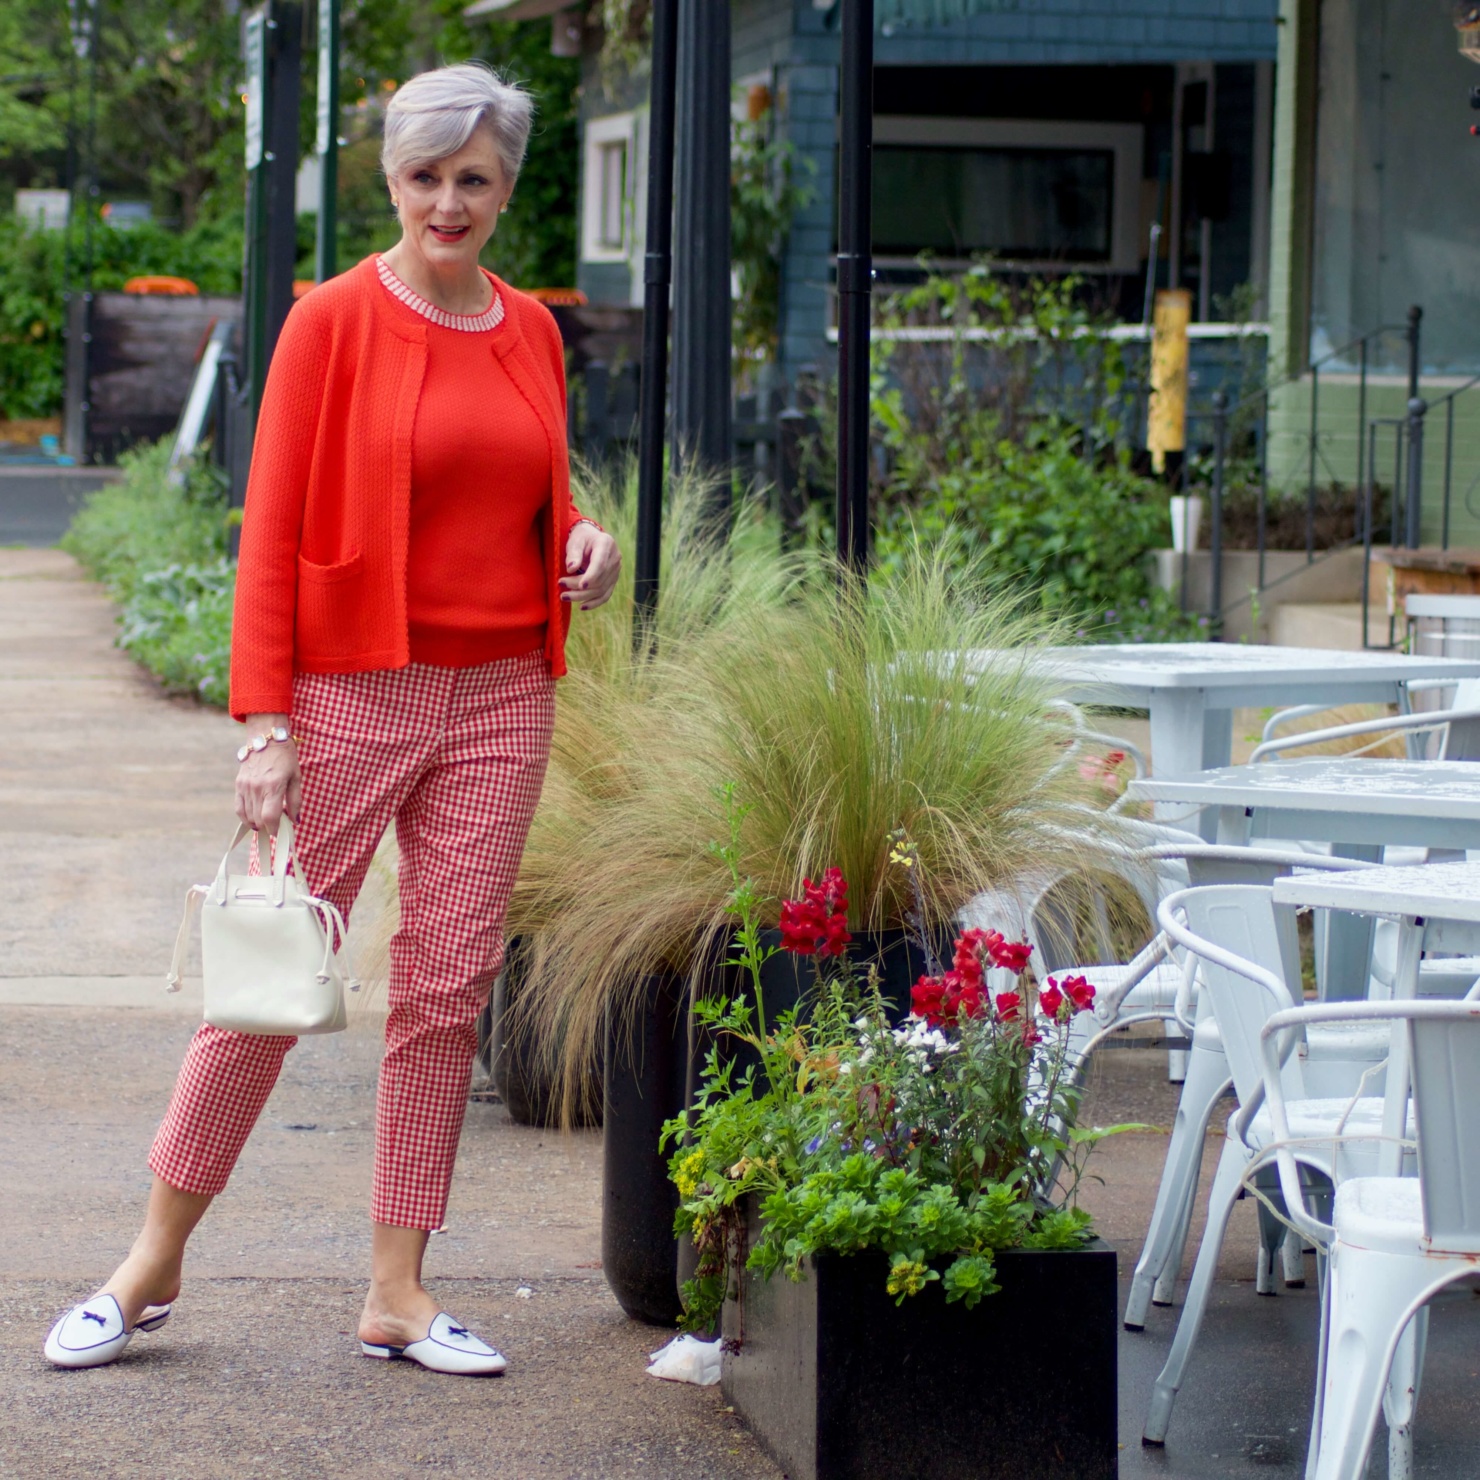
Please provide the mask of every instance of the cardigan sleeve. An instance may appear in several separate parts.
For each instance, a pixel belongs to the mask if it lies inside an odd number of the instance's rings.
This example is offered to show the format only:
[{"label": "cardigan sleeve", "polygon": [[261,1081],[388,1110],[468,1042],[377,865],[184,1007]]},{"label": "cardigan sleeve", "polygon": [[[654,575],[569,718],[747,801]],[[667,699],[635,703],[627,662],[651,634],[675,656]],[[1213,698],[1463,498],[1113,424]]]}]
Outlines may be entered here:
[{"label": "cardigan sleeve", "polygon": [[243,519],[234,607],[231,665],[230,710],[239,721],[252,713],[287,712],[291,709],[299,553],[307,493],[330,362],[330,324],[304,300],[288,314],[270,364],[256,430]]},{"label": "cardigan sleeve", "polygon": [[[546,306],[535,300],[531,300],[538,310],[540,324],[544,331],[545,345],[558,392],[558,399],[562,412],[562,433],[568,435],[564,423],[564,409],[568,404],[564,342],[557,322]],[[566,537],[578,522],[589,517],[582,514],[572,497],[569,503],[570,516],[566,529]]]}]

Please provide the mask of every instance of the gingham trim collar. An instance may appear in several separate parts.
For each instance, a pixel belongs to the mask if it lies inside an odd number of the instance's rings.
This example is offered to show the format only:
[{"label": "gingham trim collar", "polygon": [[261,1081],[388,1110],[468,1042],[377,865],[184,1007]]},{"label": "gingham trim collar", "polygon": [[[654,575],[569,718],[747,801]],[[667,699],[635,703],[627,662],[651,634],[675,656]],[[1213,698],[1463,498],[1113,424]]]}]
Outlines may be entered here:
[{"label": "gingham trim collar", "polygon": [[387,291],[421,316],[439,326],[465,332],[484,332],[497,328],[505,318],[505,307],[501,296],[495,287],[493,300],[489,308],[478,315],[453,314],[434,305],[417,293],[399,278],[382,256],[377,255],[375,261],[380,281]]}]

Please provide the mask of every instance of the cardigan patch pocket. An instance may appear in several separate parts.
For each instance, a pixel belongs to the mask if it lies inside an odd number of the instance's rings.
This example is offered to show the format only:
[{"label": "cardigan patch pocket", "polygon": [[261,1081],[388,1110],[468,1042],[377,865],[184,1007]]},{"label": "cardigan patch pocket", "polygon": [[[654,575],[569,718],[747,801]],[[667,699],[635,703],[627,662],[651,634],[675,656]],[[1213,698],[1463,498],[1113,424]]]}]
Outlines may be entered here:
[{"label": "cardigan patch pocket", "polygon": [[363,567],[363,556],[357,552],[342,561],[326,565],[310,561],[300,554],[298,558],[299,579],[301,583],[311,583],[330,584],[354,578],[360,575]]},{"label": "cardigan patch pocket", "polygon": [[324,566],[298,556],[296,631],[296,653],[298,660],[312,664],[348,662],[374,646],[376,635],[364,591],[366,575],[362,554],[357,553],[343,561]]}]

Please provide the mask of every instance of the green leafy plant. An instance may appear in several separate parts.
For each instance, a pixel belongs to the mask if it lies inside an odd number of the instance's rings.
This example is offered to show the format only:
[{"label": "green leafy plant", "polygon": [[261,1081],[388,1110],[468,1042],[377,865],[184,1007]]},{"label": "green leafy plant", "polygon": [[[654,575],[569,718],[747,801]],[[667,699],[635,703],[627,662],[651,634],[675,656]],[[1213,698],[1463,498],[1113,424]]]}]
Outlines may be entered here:
[{"label": "green leafy plant", "polygon": [[123,454],[121,480],[91,494],[61,542],[121,605],[118,642],[174,692],[192,694],[208,703],[224,706],[228,698],[230,635],[236,569],[227,559],[228,512],[220,474],[202,460],[192,464],[178,483],[167,477],[169,444],[168,440]]},{"label": "green leafy plant", "polygon": [[[877,536],[877,552],[885,580],[921,544],[940,551],[952,565],[978,570],[987,590],[1029,592],[1044,609],[1072,620],[1077,635],[1101,642],[1187,638],[1204,633],[1206,624],[1181,612],[1172,594],[1152,585],[1147,567],[1152,550],[1169,542],[1168,512],[1163,491],[1131,472],[1122,456],[1091,461],[1082,456],[1079,430],[1049,421],[1032,428],[1021,442],[1003,436],[994,416],[964,420],[952,465],[930,475],[930,494],[919,501],[898,501],[885,511]],[[912,482],[924,472],[910,465],[912,434],[905,430],[897,435],[905,458],[899,477]]]},{"label": "green leafy plant", "polygon": [[786,235],[795,213],[811,202],[813,191],[810,183],[796,179],[796,156],[790,142],[774,138],[769,107],[757,118],[734,121],[731,138],[731,258],[736,284],[732,314],[732,336],[737,382],[744,387],[759,366],[774,361],[779,340],[782,259]]},{"label": "green leafy plant", "polygon": [[[731,874],[727,906],[736,925],[730,962],[743,990],[696,1002],[694,1013],[712,1037],[695,1108],[665,1126],[665,1142],[676,1143],[669,1169],[681,1195],[676,1231],[695,1240],[700,1255],[695,1276],[685,1287],[685,1325],[705,1330],[714,1323],[742,1256],[745,1201],[758,1203],[760,1234],[743,1256],[746,1267],[765,1278],[782,1271],[799,1280],[812,1256],[877,1250],[887,1256],[886,1288],[900,1303],[938,1280],[948,1301],[973,1306],[997,1290],[993,1254],[1008,1247],[1073,1248],[1089,1237],[1090,1218],[1074,1201],[1085,1152],[1104,1132],[1074,1133],[1079,1094],[1066,1073],[1071,1019],[1091,1006],[1095,989],[1080,976],[1036,988],[1028,969],[1031,948],[982,929],[961,934],[949,970],[938,965],[913,988],[913,1013],[901,1024],[892,1023],[873,967],[860,974],[849,953],[847,884],[835,868],[780,908],[781,945],[767,946],[759,924],[768,901],[740,865],[745,808],[731,785],[722,790],[729,821],[729,842],[713,850]],[[762,969],[777,949],[795,952],[818,962],[818,986],[799,1008],[767,1017]],[[889,840],[890,861],[908,877],[924,912],[918,850],[898,831]],[[750,1049],[751,1061],[737,1074],[735,1045]],[[1015,979],[1009,988],[992,982],[994,972]],[[916,943],[930,960],[929,936]]]},{"label": "green leafy plant", "polygon": [[[935,273],[883,302],[874,352],[870,404],[875,446],[872,488],[880,578],[886,582],[923,547],[938,554],[962,580],[977,579],[988,594],[1010,593],[1062,620],[1069,632],[1089,641],[1185,640],[1205,635],[1205,624],[1182,613],[1176,598],[1153,584],[1151,553],[1171,541],[1167,489],[1131,469],[1127,432],[1135,403],[1133,381],[1119,343],[1083,300],[1084,285],[1074,278],[1012,282],[983,261],[957,276]],[[804,472],[808,485],[829,489],[835,480],[836,409],[831,388],[825,388],[817,412],[819,431],[807,449]],[[829,513],[814,506],[813,536],[830,543]]]}]

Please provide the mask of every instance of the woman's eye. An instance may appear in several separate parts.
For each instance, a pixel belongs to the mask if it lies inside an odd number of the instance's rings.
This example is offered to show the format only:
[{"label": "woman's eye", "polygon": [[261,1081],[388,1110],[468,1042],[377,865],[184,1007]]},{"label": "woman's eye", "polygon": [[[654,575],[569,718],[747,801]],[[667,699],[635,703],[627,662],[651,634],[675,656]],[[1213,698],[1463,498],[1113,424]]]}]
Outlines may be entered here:
[{"label": "woman's eye", "polygon": [[474,186],[480,186],[488,183],[484,177],[474,175],[465,178],[464,184]]}]

